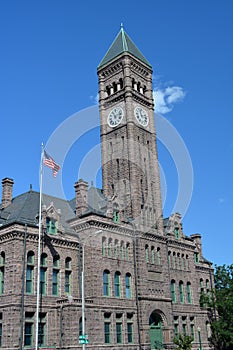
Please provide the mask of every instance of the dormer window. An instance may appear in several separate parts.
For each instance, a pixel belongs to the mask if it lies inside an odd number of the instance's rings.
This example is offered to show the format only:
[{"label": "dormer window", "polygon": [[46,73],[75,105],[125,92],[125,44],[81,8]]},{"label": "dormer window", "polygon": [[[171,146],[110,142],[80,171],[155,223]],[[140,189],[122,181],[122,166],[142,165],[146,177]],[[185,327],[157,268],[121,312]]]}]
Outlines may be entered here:
[{"label": "dormer window", "polygon": [[178,239],[180,238],[180,234],[179,229],[178,227],[175,227],[174,232],[175,238]]},{"label": "dormer window", "polygon": [[47,233],[52,234],[56,234],[57,232],[57,221],[51,218],[47,217],[46,220],[46,225]]}]

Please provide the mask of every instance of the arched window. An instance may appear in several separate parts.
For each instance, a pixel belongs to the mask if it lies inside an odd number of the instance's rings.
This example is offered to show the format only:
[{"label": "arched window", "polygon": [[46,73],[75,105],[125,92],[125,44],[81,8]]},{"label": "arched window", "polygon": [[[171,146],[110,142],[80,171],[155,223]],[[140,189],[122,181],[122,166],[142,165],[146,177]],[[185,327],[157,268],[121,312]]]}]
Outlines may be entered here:
[{"label": "arched window", "polygon": [[47,254],[43,253],[41,256],[40,273],[40,293],[41,295],[45,295],[46,293],[46,288],[47,270]]},{"label": "arched window", "polygon": [[179,283],[179,290],[180,302],[183,303],[184,303],[184,290],[183,283],[181,280]]},{"label": "arched window", "polygon": [[175,227],[174,232],[175,238],[178,239],[180,238],[179,228],[177,227]]},{"label": "arched window", "polygon": [[148,245],[145,245],[145,251],[146,263],[150,262],[149,261],[149,249]]},{"label": "arched window", "polygon": [[131,275],[130,273],[126,273],[125,278],[125,288],[126,298],[131,298],[132,296],[131,281]]},{"label": "arched window", "polygon": [[57,255],[53,257],[53,264],[52,281],[52,294],[56,296],[58,295],[59,285],[59,275],[60,259],[59,255]]},{"label": "arched window", "polygon": [[0,259],[0,294],[1,296],[4,292],[4,283],[5,267],[5,253],[3,252],[1,252]]},{"label": "arched window", "polygon": [[180,269],[180,253],[177,253],[177,269]]},{"label": "arched window", "polygon": [[189,282],[187,282],[187,300],[189,304],[192,304],[192,298],[191,287],[191,283]]},{"label": "arched window", "polygon": [[27,254],[27,259],[26,276],[26,293],[30,293],[29,294],[33,293],[34,277],[34,252],[30,251]]},{"label": "arched window", "polygon": [[186,255],[186,269],[189,270],[189,257],[190,256]]},{"label": "arched window", "polygon": [[177,268],[176,267],[176,254],[177,253],[173,252],[173,269]]},{"label": "arched window", "polygon": [[125,242],[121,241],[120,250],[120,256],[122,260],[124,257],[124,243]]},{"label": "arched window", "polygon": [[171,289],[171,294],[172,302],[176,302],[176,285],[175,280],[172,280],[171,283],[171,287],[170,285]]},{"label": "arched window", "polygon": [[117,259],[118,255],[118,240],[115,240],[114,243],[114,257],[116,257]]},{"label": "arched window", "polygon": [[102,256],[105,256],[105,249],[106,239],[104,236],[102,239]]},{"label": "arched window", "polygon": [[114,278],[114,293],[115,297],[120,297],[121,288],[120,281],[120,277],[121,275],[119,271],[117,271],[116,273],[115,271]]},{"label": "arched window", "polygon": [[70,294],[71,294],[71,276],[72,272],[71,263],[72,259],[69,257],[68,256],[65,260],[65,293]]},{"label": "arched window", "polygon": [[158,246],[157,251],[157,262],[159,266],[161,263],[161,257],[160,253],[160,249]]},{"label": "arched window", "polygon": [[126,243],[126,258],[127,262],[129,259],[129,255],[130,243]]},{"label": "arched window", "polygon": [[104,270],[103,275],[103,295],[106,296],[110,296],[110,272],[108,270]]},{"label": "arched window", "polygon": [[110,237],[108,240],[108,256],[110,257],[112,254],[112,240]]},{"label": "arched window", "polygon": [[155,250],[153,245],[151,248],[151,263],[154,264],[155,264]]},{"label": "arched window", "polygon": [[181,269],[184,270],[185,268],[185,261],[184,254],[182,254],[181,259]]},{"label": "arched window", "polygon": [[168,262],[170,268],[171,266],[171,251],[169,251],[168,254]]}]

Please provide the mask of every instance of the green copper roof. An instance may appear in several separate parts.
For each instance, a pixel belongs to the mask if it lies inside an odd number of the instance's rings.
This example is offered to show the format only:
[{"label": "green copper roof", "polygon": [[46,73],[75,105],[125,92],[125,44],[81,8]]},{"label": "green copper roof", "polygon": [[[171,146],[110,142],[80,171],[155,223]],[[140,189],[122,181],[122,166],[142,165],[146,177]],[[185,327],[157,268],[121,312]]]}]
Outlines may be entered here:
[{"label": "green copper roof", "polygon": [[150,67],[151,67],[150,63],[149,63],[140,51],[129,37],[124,30],[122,26],[121,25],[121,29],[111,46],[102,60],[99,65],[99,68],[118,56],[124,52],[128,52],[141,61]]}]

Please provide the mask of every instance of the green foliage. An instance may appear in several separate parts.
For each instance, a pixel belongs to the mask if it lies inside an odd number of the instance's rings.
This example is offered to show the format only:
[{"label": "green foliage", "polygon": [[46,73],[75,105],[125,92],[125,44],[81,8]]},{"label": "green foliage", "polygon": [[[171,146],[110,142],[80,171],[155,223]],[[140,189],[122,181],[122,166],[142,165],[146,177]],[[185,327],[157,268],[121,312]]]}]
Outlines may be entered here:
[{"label": "green foliage", "polygon": [[[233,349],[233,264],[228,266],[224,265],[215,267],[215,290],[212,297],[209,301],[210,311],[212,334],[211,340],[215,348],[219,350]],[[203,299],[204,303],[207,301]]]},{"label": "green foliage", "polygon": [[173,342],[174,342],[175,345],[179,345],[178,346],[177,350],[191,350],[192,346],[192,343],[194,339],[192,336],[186,335],[178,334],[178,336],[174,338]]}]

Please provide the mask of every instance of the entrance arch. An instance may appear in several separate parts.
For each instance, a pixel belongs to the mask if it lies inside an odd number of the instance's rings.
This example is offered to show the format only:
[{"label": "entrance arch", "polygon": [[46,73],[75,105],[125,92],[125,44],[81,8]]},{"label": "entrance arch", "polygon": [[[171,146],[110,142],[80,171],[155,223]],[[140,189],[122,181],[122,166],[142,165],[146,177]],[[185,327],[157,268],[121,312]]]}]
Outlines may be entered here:
[{"label": "entrance arch", "polygon": [[153,311],[149,318],[150,332],[150,336],[151,350],[154,350],[163,349],[163,323],[161,315],[156,311]]}]

